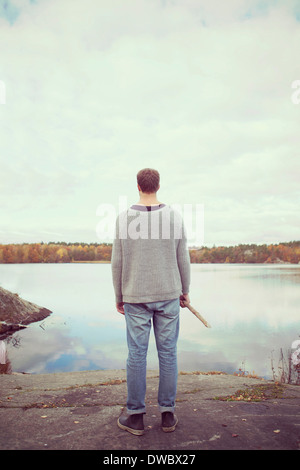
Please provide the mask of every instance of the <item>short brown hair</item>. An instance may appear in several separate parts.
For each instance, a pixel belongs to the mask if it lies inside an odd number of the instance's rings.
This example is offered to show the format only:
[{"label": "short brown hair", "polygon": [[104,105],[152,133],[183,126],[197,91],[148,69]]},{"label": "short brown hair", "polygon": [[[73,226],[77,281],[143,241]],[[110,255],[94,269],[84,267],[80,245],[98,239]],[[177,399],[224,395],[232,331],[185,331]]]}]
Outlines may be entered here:
[{"label": "short brown hair", "polygon": [[158,191],[159,187],[160,180],[160,176],[157,170],[147,168],[140,170],[137,175],[137,182],[140,187],[142,192],[150,194],[150,193],[154,193]]}]

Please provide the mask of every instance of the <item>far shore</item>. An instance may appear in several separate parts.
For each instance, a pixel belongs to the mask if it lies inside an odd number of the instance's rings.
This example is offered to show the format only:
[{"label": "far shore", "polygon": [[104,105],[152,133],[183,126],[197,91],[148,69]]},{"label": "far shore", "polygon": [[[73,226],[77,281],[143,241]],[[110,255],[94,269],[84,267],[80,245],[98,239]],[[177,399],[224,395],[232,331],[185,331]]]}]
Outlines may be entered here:
[{"label": "far shore", "polygon": [[[73,260],[73,261],[61,263],[38,263],[41,264],[72,264],[76,263],[95,264],[111,264],[111,261],[101,260],[80,260],[82,261],[77,260]],[[28,263],[31,264],[33,263]]]},{"label": "far shore", "polygon": [[[212,265],[210,266],[219,265],[229,265],[233,266],[242,265],[253,266],[257,265],[264,266],[280,266],[284,265],[295,266],[299,266],[300,262],[296,263],[292,263],[287,261],[279,261],[275,262],[235,262],[218,262],[214,263],[210,262],[191,262],[191,265]],[[77,264],[111,264],[111,260],[71,260],[69,261],[47,262],[28,262],[0,263],[0,265],[10,265],[14,264],[23,265],[31,264],[34,265],[41,264],[48,265]]]}]

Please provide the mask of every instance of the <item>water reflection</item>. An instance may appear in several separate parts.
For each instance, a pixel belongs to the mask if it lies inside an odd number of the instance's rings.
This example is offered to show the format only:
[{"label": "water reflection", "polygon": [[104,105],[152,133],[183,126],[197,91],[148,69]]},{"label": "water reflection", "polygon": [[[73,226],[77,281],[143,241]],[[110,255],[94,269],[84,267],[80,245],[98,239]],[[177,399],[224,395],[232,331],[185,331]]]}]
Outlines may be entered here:
[{"label": "water reflection", "polygon": [[[272,361],[276,370],[280,365],[280,350],[287,358],[293,341],[299,338],[300,266],[230,265],[192,265],[191,301],[193,305],[208,321],[213,327],[208,329],[187,309],[181,309],[181,325],[178,352],[179,369],[187,371],[198,370],[219,370],[229,373],[244,371],[272,379]],[[110,265],[82,264],[65,265],[0,265],[0,276],[7,283],[5,287],[41,305],[45,305],[54,312],[44,320],[16,333],[7,343],[7,352],[14,371],[37,373],[106,369],[124,369],[126,365],[127,350],[124,317],[116,312],[114,306],[114,295],[111,282]],[[158,369],[158,362],[153,334],[151,333],[148,357],[148,369]]]},{"label": "water reflection", "polygon": [[84,370],[91,370],[125,368],[123,359],[127,353],[123,335],[123,327],[121,337],[117,333],[118,328],[113,332],[105,322],[93,322],[82,323],[82,318],[80,323],[75,319],[66,321],[62,316],[54,314],[45,320],[31,325],[25,330],[18,333],[18,348],[10,342],[9,347],[10,357],[16,371],[25,371],[29,373],[45,373]]}]

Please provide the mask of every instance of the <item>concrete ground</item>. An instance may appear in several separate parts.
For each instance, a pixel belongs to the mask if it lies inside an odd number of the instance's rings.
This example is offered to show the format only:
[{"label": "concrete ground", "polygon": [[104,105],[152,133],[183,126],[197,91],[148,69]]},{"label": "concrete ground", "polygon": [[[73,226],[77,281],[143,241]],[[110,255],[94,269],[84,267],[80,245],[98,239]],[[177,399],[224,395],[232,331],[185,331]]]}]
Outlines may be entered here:
[{"label": "concrete ground", "polygon": [[[38,375],[22,374],[1,375],[0,380],[0,450],[55,450],[156,451],[166,451],[180,453],[194,450],[300,450],[300,387],[296,385],[275,385],[272,381],[222,374],[180,373],[178,380],[178,389],[176,405],[176,412],[179,422],[175,432],[165,434],[160,428],[160,415],[157,404],[158,372],[148,371],[146,404],[147,412],[144,419],[146,433],[142,436],[134,436],[117,428],[117,418],[122,412],[126,402],[126,373],[124,370],[94,371]],[[240,390],[230,402],[219,398],[232,396]],[[263,392],[264,398],[259,398]]]}]

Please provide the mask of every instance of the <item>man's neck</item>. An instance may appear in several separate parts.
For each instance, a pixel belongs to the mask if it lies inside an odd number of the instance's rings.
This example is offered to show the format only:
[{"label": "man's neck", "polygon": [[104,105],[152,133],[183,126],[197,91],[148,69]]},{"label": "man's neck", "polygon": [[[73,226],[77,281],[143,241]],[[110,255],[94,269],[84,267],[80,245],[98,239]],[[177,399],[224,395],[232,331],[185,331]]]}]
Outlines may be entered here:
[{"label": "man's neck", "polygon": [[137,204],[140,205],[144,205],[146,206],[157,205],[161,203],[157,200],[156,193],[151,194],[141,193],[140,191],[140,198]]}]

